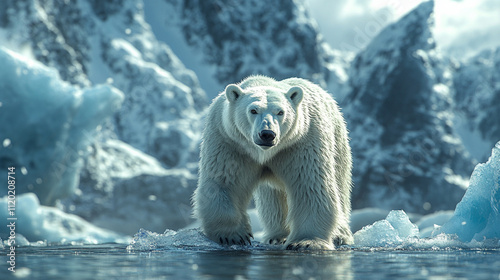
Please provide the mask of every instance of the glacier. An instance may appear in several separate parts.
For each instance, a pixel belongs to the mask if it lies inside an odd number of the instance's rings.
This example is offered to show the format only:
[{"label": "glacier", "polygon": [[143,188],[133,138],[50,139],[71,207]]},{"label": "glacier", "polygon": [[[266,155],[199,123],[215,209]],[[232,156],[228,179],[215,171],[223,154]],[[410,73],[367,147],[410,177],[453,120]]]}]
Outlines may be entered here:
[{"label": "glacier", "polygon": [[[57,72],[35,61],[25,58],[0,46],[0,62],[3,66],[0,70],[0,120],[0,141],[3,145],[0,149],[0,165],[3,169],[12,166],[17,168],[16,193],[36,192],[43,205],[54,205],[59,200],[72,194],[78,187],[80,171],[83,167],[83,159],[87,152],[87,147],[93,140],[94,132],[99,129],[101,121],[109,116],[120,107],[123,100],[123,93],[107,84],[81,89],[61,80]],[[6,188],[1,189],[2,196],[6,194]]]},{"label": "glacier", "polygon": [[[103,243],[108,242],[125,241],[126,237],[97,227],[75,215],[68,214],[55,207],[41,206],[41,202],[45,205],[54,205],[60,200],[73,194],[77,189],[84,159],[89,152],[88,145],[93,141],[102,121],[117,111],[123,100],[123,93],[110,85],[100,85],[83,89],[61,80],[57,72],[36,61],[25,58],[0,46],[0,75],[0,117],[2,121],[0,125],[0,165],[4,171],[14,166],[14,193],[8,193],[15,196],[18,238],[24,242],[17,240],[18,244],[24,244],[28,241]],[[7,222],[8,188],[1,188],[0,217]],[[1,227],[0,238],[6,239],[9,234],[7,227]]]}]

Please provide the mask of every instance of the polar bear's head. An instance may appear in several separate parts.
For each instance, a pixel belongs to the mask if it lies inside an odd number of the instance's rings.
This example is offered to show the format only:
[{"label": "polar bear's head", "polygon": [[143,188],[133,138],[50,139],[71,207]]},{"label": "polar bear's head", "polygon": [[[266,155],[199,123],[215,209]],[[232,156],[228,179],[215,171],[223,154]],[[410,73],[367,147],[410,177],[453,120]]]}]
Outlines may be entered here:
[{"label": "polar bear's head", "polygon": [[283,90],[278,88],[265,86],[253,87],[243,89],[236,84],[231,84],[226,87],[225,92],[228,101],[233,108],[232,113],[232,117],[237,129],[243,134],[245,138],[259,147],[263,150],[269,149],[279,144],[281,139],[287,135],[292,130],[296,120],[298,107],[303,98],[303,91],[300,87],[294,86],[287,90]]}]

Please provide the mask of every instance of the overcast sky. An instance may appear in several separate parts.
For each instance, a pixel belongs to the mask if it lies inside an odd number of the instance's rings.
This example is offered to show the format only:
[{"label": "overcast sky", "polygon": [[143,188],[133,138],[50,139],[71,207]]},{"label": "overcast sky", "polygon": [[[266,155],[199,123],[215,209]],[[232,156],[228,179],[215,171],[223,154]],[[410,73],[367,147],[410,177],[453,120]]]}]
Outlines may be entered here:
[{"label": "overcast sky", "polygon": [[[423,0],[306,0],[312,15],[318,23],[319,28],[326,40],[332,47],[343,50],[358,51],[364,47],[384,26],[397,20],[419,4]],[[434,35],[439,48],[460,60],[467,58],[483,49],[500,46],[500,0],[465,0],[461,1],[445,0],[435,0],[435,24]]]}]

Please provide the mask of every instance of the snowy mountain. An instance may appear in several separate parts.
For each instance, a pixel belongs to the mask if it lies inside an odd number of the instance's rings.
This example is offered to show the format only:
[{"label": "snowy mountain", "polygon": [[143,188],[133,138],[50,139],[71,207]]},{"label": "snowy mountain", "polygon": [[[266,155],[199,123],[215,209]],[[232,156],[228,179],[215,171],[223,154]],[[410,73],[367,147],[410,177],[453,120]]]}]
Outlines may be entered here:
[{"label": "snowy mountain", "polygon": [[489,155],[489,151],[488,147],[492,147],[500,137],[500,127],[499,123],[500,117],[500,47],[494,50],[485,50],[468,60],[467,63],[461,64],[455,63],[453,69],[453,80],[455,91],[456,109],[455,114],[456,122],[460,129],[460,135],[464,144],[472,155],[481,162],[485,161]]},{"label": "snowy mountain", "polygon": [[177,25],[181,29],[187,43],[202,53],[206,62],[216,66],[215,77],[221,84],[235,83],[252,74],[261,74],[271,76],[279,80],[291,77],[300,77],[309,79],[332,90],[335,96],[346,79],[345,69],[348,65],[350,57],[330,49],[318,32],[316,24],[309,14],[302,1],[234,1],[230,2],[208,1],[178,1],[166,0],[173,10],[174,19],[170,18],[165,23]]},{"label": "snowy mountain", "polygon": [[463,195],[473,164],[453,127],[453,93],[452,82],[446,66],[436,50],[430,29],[432,25],[433,2],[425,2],[399,21],[387,27],[362,51],[355,58],[349,73],[349,83],[351,90],[346,101],[344,109],[350,133],[354,162],[354,183],[353,204],[355,208],[366,207],[375,204],[384,208],[401,209],[414,212],[434,211],[453,208]]}]

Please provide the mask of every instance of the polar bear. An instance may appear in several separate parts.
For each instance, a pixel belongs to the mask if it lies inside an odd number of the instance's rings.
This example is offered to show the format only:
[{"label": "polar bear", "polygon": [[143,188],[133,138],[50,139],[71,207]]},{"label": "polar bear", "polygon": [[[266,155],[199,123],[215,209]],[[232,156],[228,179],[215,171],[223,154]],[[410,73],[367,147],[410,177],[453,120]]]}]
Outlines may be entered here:
[{"label": "polar bear", "polygon": [[211,239],[222,244],[250,244],[252,236],[247,209],[253,194],[265,232],[265,242],[271,244],[283,244],[284,249],[335,249],[334,244],[352,244],[353,238],[349,226],[351,206],[351,154],[345,122],[334,99],[318,86],[304,79],[292,78],[279,81],[263,76],[252,76],[237,84],[230,84],[214,100],[209,109],[202,138],[198,186],[193,195],[194,215],[200,220],[203,232]]}]

